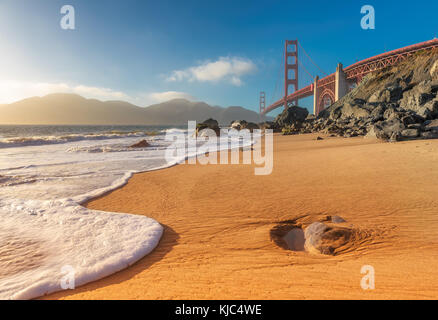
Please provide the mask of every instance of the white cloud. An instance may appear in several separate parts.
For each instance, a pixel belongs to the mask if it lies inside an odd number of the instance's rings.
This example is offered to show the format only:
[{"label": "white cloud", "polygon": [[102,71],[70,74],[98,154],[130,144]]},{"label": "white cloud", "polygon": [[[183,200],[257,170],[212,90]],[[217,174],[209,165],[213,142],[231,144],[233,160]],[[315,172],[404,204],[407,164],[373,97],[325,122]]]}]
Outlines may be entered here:
[{"label": "white cloud", "polygon": [[195,98],[189,94],[184,92],[171,91],[167,91],[165,92],[157,92],[151,93],[147,95],[148,100],[152,102],[153,103],[158,103],[167,101],[175,99],[185,99],[191,101],[193,101],[197,99]]},{"label": "white cloud", "polygon": [[225,81],[237,86],[243,85],[242,77],[245,75],[250,74],[257,70],[256,65],[251,60],[237,57],[221,57],[216,61],[207,61],[197,66],[191,67],[184,70],[179,70],[173,71],[167,79],[169,81],[182,81],[187,80],[191,82],[195,81],[206,82],[214,82]]},{"label": "white cloud", "polygon": [[115,91],[107,88],[91,87],[80,85],[73,88],[73,92],[83,96],[88,96],[103,100],[120,99],[129,99],[128,95],[124,93],[119,91]]},{"label": "white cloud", "polygon": [[94,87],[81,85],[73,86],[63,83],[51,83],[39,82],[35,83],[31,82],[9,81],[0,81],[0,103],[9,103],[35,96],[42,96],[53,93],[73,93],[89,98],[93,98],[103,100],[130,100],[130,97],[125,93],[106,88]]}]

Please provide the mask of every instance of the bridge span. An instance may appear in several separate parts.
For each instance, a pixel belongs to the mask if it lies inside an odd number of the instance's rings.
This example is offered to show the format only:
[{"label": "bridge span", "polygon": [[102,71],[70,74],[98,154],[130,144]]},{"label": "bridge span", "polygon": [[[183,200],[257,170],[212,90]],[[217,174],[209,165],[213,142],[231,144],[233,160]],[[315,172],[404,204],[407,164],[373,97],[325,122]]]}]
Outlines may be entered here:
[{"label": "bridge span", "polygon": [[[335,72],[320,79],[316,77],[313,83],[301,89],[298,88],[298,40],[286,40],[285,44],[284,79],[284,97],[281,99],[266,107],[265,104],[265,97],[263,92],[263,104],[261,98],[260,109],[260,114],[264,115],[282,106],[286,107],[291,104],[298,105],[298,100],[308,97],[313,96],[314,100],[313,104],[314,114],[317,115],[323,110],[347,94],[355,85],[359,84],[363,77],[367,74],[396,64],[418,51],[429,50],[438,47],[438,38],[428,41],[412,45],[380,54],[355,63],[345,68],[339,63]],[[294,85],[294,92],[289,94],[288,91],[290,85]]]}]

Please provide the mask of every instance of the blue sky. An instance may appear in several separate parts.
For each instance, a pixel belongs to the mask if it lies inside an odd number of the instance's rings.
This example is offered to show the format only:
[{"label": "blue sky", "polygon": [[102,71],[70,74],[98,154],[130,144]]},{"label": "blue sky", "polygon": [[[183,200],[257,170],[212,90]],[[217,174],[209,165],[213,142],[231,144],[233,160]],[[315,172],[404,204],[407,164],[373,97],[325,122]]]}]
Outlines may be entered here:
[{"label": "blue sky", "polygon": [[[175,97],[185,97],[221,106],[240,105],[257,111],[259,91],[266,91],[268,104],[279,98],[282,90],[282,52],[285,39],[298,39],[303,47],[326,73],[334,72],[337,63],[341,62],[346,66],[356,61],[382,52],[434,38],[438,33],[438,3],[430,1],[258,1],[212,1],[177,1],[43,0],[1,0],[0,8],[0,104],[34,95],[41,95],[56,91],[74,92],[104,100],[125,100],[144,106]],[[376,13],[376,30],[361,30],[361,6],[374,5]],[[67,4],[75,6],[75,30],[63,30],[60,26],[61,15],[60,8]],[[301,61],[314,76],[319,72],[301,52]],[[308,84],[310,78],[302,71],[300,88]],[[301,102],[310,109],[312,102],[308,99]]]}]

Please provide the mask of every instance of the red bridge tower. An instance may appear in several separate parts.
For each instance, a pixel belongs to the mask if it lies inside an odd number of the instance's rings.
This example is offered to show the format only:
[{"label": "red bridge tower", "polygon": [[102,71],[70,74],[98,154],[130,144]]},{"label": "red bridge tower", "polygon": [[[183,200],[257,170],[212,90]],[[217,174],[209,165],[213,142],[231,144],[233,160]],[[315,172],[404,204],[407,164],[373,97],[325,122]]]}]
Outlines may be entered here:
[{"label": "red bridge tower", "polygon": [[265,110],[266,106],[266,97],[265,92],[260,92],[260,97],[259,106],[260,114],[263,114]]},{"label": "red bridge tower", "polygon": [[[284,80],[285,87],[284,94],[285,92],[284,101],[284,106],[287,110],[288,104],[287,98],[290,84],[294,86],[294,92],[298,90],[298,40],[286,40],[285,45],[285,82]],[[298,105],[298,101],[297,99],[292,102],[296,105]],[[288,71],[292,71],[291,73]]]}]

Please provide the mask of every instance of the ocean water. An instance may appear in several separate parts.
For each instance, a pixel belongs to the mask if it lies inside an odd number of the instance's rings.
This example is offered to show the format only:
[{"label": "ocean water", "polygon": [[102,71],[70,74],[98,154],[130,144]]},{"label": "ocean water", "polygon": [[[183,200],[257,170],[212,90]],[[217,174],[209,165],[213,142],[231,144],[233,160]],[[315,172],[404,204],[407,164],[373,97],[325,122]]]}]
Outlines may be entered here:
[{"label": "ocean water", "polygon": [[[28,299],[65,289],[65,283],[76,286],[104,277],[127,267],[151,252],[158,244],[163,232],[162,226],[156,221],[148,217],[121,213],[104,212],[86,209],[81,205],[86,201],[123,185],[134,173],[160,169],[169,167],[197,154],[200,142],[193,148],[188,148],[184,154],[175,152],[175,157],[165,156],[167,149],[178,148],[176,144],[165,139],[166,132],[187,137],[188,133],[183,128],[127,126],[122,127],[94,126],[0,126],[0,299]],[[129,146],[145,138],[151,145],[146,148],[134,149]],[[215,145],[210,150],[219,146]]]}]

